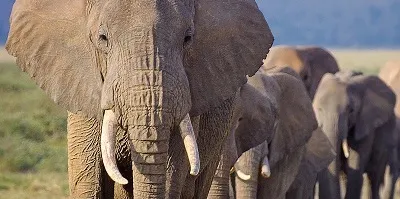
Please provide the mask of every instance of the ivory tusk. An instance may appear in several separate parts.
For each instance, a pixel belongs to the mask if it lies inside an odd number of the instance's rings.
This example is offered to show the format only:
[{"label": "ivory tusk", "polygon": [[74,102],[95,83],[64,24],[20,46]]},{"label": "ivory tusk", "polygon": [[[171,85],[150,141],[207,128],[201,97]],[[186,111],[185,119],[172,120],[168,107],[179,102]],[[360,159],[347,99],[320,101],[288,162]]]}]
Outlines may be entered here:
[{"label": "ivory tusk", "polygon": [[349,148],[348,144],[347,139],[344,139],[342,143],[342,149],[344,153],[345,158],[348,158],[349,156]]},{"label": "ivory tusk", "polygon": [[111,110],[106,110],[104,114],[103,123],[102,122],[101,143],[101,148],[103,163],[108,174],[111,178],[111,179],[120,184],[128,184],[128,180],[123,177],[119,171],[116,163],[115,152],[115,148],[116,132],[117,124],[114,112]]},{"label": "ivory tusk", "polygon": [[269,178],[271,174],[271,171],[268,158],[266,155],[263,159],[262,164],[261,171],[261,175],[265,178]]},{"label": "ivory tusk", "polygon": [[200,161],[197,143],[190,117],[188,113],[181,122],[180,124],[180,128],[181,134],[184,144],[188,157],[190,165],[190,174],[193,175],[198,175],[200,168]]},{"label": "ivory tusk", "polygon": [[236,170],[236,173],[239,178],[245,181],[250,180],[251,176],[252,175],[248,175],[244,173],[240,170]]},{"label": "ivory tusk", "polygon": [[232,167],[230,170],[230,174],[234,173],[235,171],[235,167]]}]

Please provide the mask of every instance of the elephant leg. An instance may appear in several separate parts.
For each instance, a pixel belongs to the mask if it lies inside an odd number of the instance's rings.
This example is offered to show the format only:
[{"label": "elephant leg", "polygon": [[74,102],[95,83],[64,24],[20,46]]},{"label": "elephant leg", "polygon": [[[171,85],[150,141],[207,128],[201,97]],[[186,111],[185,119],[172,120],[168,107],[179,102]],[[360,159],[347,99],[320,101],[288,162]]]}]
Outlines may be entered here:
[{"label": "elephant leg", "polygon": [[363,172],[359,170],[350,169],[348,170],[347,179],[347,187],[346,192],[345,199],[359,199],[361,196],[361,192],[363,184]]},{"label": "elephant leg", "polygon": [[91,119],[79,114],[68,113],[68,129],[68,167],[69,183],[70,197],[74,199],[83,198],[102,198],[104,193],[101,186],[102,182],[102,163],[100,149],[100,140],[101,124],[95,119],[91,118]]},{"label": "elephant leg", "polygon": [[380,198],[379,193],[380,186],[382,185],[384,181],[386,168],[388,161],[388,151],[383,147],[377,148],[379,147],[374,147],[374,149],[371,155],[370,161],[368,162],[367,171],[368,176],[370,180],[372,199],[378,199]]},{"label": "elephant leg", "polygon": [[[367,165],[370,163],[371,155],[373,148],[373,140],[374,136],[372,135],[356,143],[354,141],[350,141],[351,147],[346,167],[347,173],[346,193],[345,196],[346,199],[356,199],[361,197],[362,190],[363,184],[363,173],[368,171]],[[380,163],[379,164],[373,166],[378,166]]]}]

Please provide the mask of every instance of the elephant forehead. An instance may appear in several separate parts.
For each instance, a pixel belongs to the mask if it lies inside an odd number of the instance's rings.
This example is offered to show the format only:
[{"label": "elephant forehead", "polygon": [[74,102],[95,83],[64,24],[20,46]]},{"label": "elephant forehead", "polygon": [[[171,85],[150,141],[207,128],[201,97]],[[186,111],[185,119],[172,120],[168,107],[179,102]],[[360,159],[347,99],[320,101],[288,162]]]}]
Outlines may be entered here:
[{"label": "elephant forehead", "polygon": [[303,67],[303,62],[298,53],[297,50],[291,47],[287,46],[278,46],[276,47],[272,47],[268,55],[267,55],[266,59],[263,60],[263,69],[267,70],[268,68],[289,66],[295,70],[299,74]]}]

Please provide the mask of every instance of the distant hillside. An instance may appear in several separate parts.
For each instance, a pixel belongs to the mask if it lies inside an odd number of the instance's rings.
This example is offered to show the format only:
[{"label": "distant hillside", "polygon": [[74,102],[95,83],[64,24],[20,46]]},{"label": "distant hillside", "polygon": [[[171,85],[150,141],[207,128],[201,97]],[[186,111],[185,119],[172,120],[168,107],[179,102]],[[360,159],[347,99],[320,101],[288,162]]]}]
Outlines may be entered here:
[{"label": "distant hillside", "polygon": [[281,0],[277,1],[273,0],[258,0],[259,6],[271,27],[276,39],[276,43],[305,44],[316,44],[328,46],[367,47],[400,47],[400,0],[338,0],[332,1],[310,0]]},{"label": "distant hillside", "polygon": [[[338,0],[332,1],[310,0],[256,0],[259,6],[271,27],[276,39],[275,44],[283,43],[288,44],[315,44],[327,46],[340,47],[400,47],[400,0]],[[8,30],[8,19],[12,4],[14,0],[0,0],[0,44],[4,43]]]}]

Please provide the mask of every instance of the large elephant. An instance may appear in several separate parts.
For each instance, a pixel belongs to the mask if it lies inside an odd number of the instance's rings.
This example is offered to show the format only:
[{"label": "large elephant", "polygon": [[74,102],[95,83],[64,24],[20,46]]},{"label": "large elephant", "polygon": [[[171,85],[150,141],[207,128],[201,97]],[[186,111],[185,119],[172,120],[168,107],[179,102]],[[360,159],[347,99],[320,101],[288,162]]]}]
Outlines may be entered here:
[{"label": "large elephant", "polygon": [[338,65],[335,59],[328,50],[321,47],[315,46],[296,46],[278,45],[271,48],[270,52],[264,60],[263,69],[267,71],[275,67],[284,67],[288,66],[294,69],[300,76],[312,100],[314,98],[315,92],[323,75],[326,73],[331,73],[333,74],[339,71]]},{"label": "large elephant", "polygon": [[[30,75],[43,90],[57,103],[68,110],[68,149],[70,194],[72,198],[113,198],[115,180],[115,196],[121,198],[172,198],[206,198],[219,158],[221,149],[230,127],[236,90],[246,82],[246,75],[253,75],[261,65],[273,42],[273,36],[254,0],[205,0],[167,1],[145,0],[16,0],[10,19],[10,30],[6,46],[9,53],[17,58],[17,65]],[[250,140],[250,146],[259,144],[264,140]]]},{"label": "large elephant", "polygon": [[[267,74],[260,70],[255,76],[248,78],[248,82],[240,90],[240,94],[234,113],[234,124],[233,132],[226,143],[208,198],[227,198],[229,194],[229,175],[231,167],[235,164],[235,168],[237,177],[234,184],[235,193],[237,198],[262,198],[266,197],[277,198],[284,196],[295,178],[305,152],[305,145],[314,130],[317,126],[310,99],[297,74],[291,68],[283,68]],[[264,143],[245,152],[248,145],[244,136],[252,136],[252,134],[263,135],[264,137],[256,137],[255,139],[268,139]],[[319,150],[330,153],[331,149],[328,145],[320,146]],[[316,136],[319,143],[325,138]],[[315,162],[316,158],[310,162],[318,165],[322,162]],[[261,179],[261,175],[268,177],[268,179]],[[236,164],[237,157],[240,157]]]},{"label": "large elephant", "polygon": [[360,198],[363,181],[363,173],[367,173],[371,184],[372,198],[379,198],[379,187],[383,180],[385,169],[388,159],[389,154],[394,147],[395,143],[395,135],[394,131],[395,123],[394,107],[396,102],[396,97],[392,90],[381,80],[375,76],[367,76],[360,73],[352,72],[347,71],[324,75],[317,90],[313,103],[314,110],[320,127],[330,140],[335,147],[338,154],[336,160],[331,163],[328,168],[320,177],[319,184],[325,184],[326,190],[320,190],[320,198],[340,198],[339,172],[344,171],[347,176],[346,194],[344,198],[351,199]]},{"label": "large elephant", "polygon": [[[391,157],[389,158],[390,172],[386,173],[384,189],[383,195],[384,193],[387,198],[393,199],[399,191],[400,187],[396,187],[396,183],[400,175],[400,104],[397,99],[395,108],[395,114],[397,118],[396,123],[397,143],[396,147],[391,154]],[[379,76],[395,93],[398,100],[400,94],[400,61],[388,61],[380,70]]]}]

